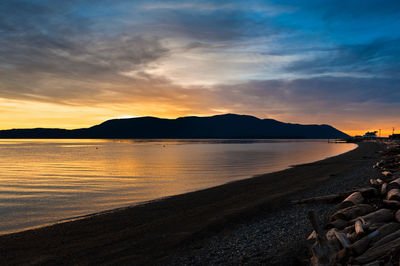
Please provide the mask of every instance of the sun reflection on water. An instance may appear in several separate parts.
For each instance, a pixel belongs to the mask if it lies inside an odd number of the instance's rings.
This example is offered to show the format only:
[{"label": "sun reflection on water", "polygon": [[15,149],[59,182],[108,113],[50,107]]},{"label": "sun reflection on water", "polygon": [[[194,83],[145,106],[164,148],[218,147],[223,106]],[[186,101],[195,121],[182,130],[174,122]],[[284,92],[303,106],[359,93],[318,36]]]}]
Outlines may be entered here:
[{"label": "sun reflection on water", "polygon": [[354,148],[354,144],[329,144],[323,141],[282,141],[260,140],[253,141],[239,140],[76,140],[0,140],[0,233],[10,232],[58,221],[62,219],[129,205],[153,199],[209,187],[255,175],[284,169],[291,165],[314,161],[345,152]]}]

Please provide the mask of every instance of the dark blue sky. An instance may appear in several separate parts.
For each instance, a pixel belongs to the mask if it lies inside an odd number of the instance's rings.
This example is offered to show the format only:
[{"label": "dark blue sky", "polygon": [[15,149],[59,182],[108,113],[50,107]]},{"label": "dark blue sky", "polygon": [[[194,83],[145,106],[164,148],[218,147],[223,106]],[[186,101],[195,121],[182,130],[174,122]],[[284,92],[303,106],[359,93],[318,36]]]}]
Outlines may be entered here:
[{"label": "dark blue sky", "polygon": [[111,117],[151,115],[165,117],[175,117],[185,115],[205,115],[229,112],[249,114],[291,122],[306,123],[328,123],[348,132],[380,128],[390,131],[392,126],[400,128],[400,88],[399,84],[400,56],[400,1],[150,1],[115,1],[108,0],[34,1],[2,0],[0,4],[0,112],[2,116],[0,127],[61,126],[74,127],[90,125]]}]

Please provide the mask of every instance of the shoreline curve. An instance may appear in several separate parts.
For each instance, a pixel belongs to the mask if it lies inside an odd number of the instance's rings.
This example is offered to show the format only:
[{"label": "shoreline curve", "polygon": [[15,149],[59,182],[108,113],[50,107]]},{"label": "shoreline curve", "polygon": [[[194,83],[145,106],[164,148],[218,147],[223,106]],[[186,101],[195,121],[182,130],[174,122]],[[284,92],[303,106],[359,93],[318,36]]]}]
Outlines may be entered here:
[{"label": "shoreline curve", "polygon": [[287,198],[328,179],[362,165],[364,158],[374,157],[380,146],[376,143],[361,143],[357,148],[339,155],[311,163],[299,165],[285,170],[256,176],[251,178],[235,181],[214,187],[155,200],[149,202],[104,213],[99,213],[77,220],[60,223],[45,227],[0,236],[0,262],[6,262],[12,264],[22,264],[34,262],[38,264],[53,264],[62,262],[68,264],[106,264],[134,262],[140,264],[151,264],[163,261],[173,255],[189,241],[211,235],[227,227],[241,223],[263,213],[270,212],[288,204]]}]

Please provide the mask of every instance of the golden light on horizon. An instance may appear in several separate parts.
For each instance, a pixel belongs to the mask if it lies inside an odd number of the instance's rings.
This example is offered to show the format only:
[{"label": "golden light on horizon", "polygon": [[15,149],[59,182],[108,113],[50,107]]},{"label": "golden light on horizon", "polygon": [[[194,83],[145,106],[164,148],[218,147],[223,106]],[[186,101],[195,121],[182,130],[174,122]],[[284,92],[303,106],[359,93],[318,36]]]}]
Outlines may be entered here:
[{"label": "golden light on horizon", "polygon": [[[0,126],[1,130],[5,129],[22,128],[35,128],[40,127],[73,129],[78,128],[89,127],[103,122],[110,119],[123,118],[129,118],[145,116],[152,116],[172,119],[183,116],[205,116],[221,114],[230,112],[233,110],[221,108],[214,108],[208,111],[205,109],[203,113],[184,108],[180,105],[167,104],[151,101],[140,104],[110,105],[80,106],[48,103],[24,100],[8,100],[0,98],[0,113],[3,114]],[[340,130],[352,136],[359,135],[363,135],[368,131],[379,131],[379,129],[375,129],[373,125],[357,128],[360,125],[356,125],[352,128],[347,124],[338,124],[332,123],[331,125]],[[392,134],[392,125],[382,125],[381,136],[386,137]],[[301,121],[304,117],[298,116],[298,122],[306,124],[310,124],[310,120],[305,120]],[[295,122],[293,121],[285,121],[284,117],[280,117],[277,120],[284,122]],[[272,117],[262,117],[255,114],[258,118],[274,118]]]},{"label": "golden light on horizon", "polygon": [[115,119],[130,118],[146,116],[153,116],[163,118],[169,118],[173,119],[182,116],[189,116],[193,115],[202,116],[220,114],[220,112],[202,113],[192,113],[178,104],[173,106],[173,104],[153,101],[144,102],[141,104],[136,103],[130,104],[106,104],[90,106],[60,104],[23,100],[12,100],[0,98],[0,114],[2,114],[2,118],[0,122],[0,130],[43,127],[44,128],[58,128],[73,129],[92,126],[103,122],[110,119]]},{"label": "golden light on horizon", "polygon": [[[365,129],[363,130],[343,130],[343,132],[351,136],[362,136],[367,132],[372,132],[377,131],[377,135],[379,138],[379,129]],[[389,137],[393,132],[392,130],[388,130],[384,129],[386,130],[381,130],[380,135],[382,137]],[[395,133],[399,133],[397,132],[395,131]],[[390,127],[385,127],[388,128]]]}]

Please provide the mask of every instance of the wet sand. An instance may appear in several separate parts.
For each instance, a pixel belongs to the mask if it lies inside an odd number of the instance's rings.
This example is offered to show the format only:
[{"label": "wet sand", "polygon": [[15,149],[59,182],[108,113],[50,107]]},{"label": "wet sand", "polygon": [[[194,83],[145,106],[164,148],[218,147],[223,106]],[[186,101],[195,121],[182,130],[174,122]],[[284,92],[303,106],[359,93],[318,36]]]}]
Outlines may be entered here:
[{"label": "wet sand", "polygon": [[194,243],[203,241],[229,228],[235,228],[261,217],[283,209],[289,205],[288,201],[295,196],[300,197],[315,186],[337,178],[349,172],[359,171],[371,166],[371,162],[378,159],[376,152],[383,147],[377,143],[361,143],[357,149],[341,155],[310,164],[300,165],[290,169],[230,183],[216,187],[171,197],[141,205],[92,216],[79,220],[13,234],[0,236],[0,265],[37,265],[95,265],[124,264],[133,265],[168,263],[172,259],[191,252]]}]

